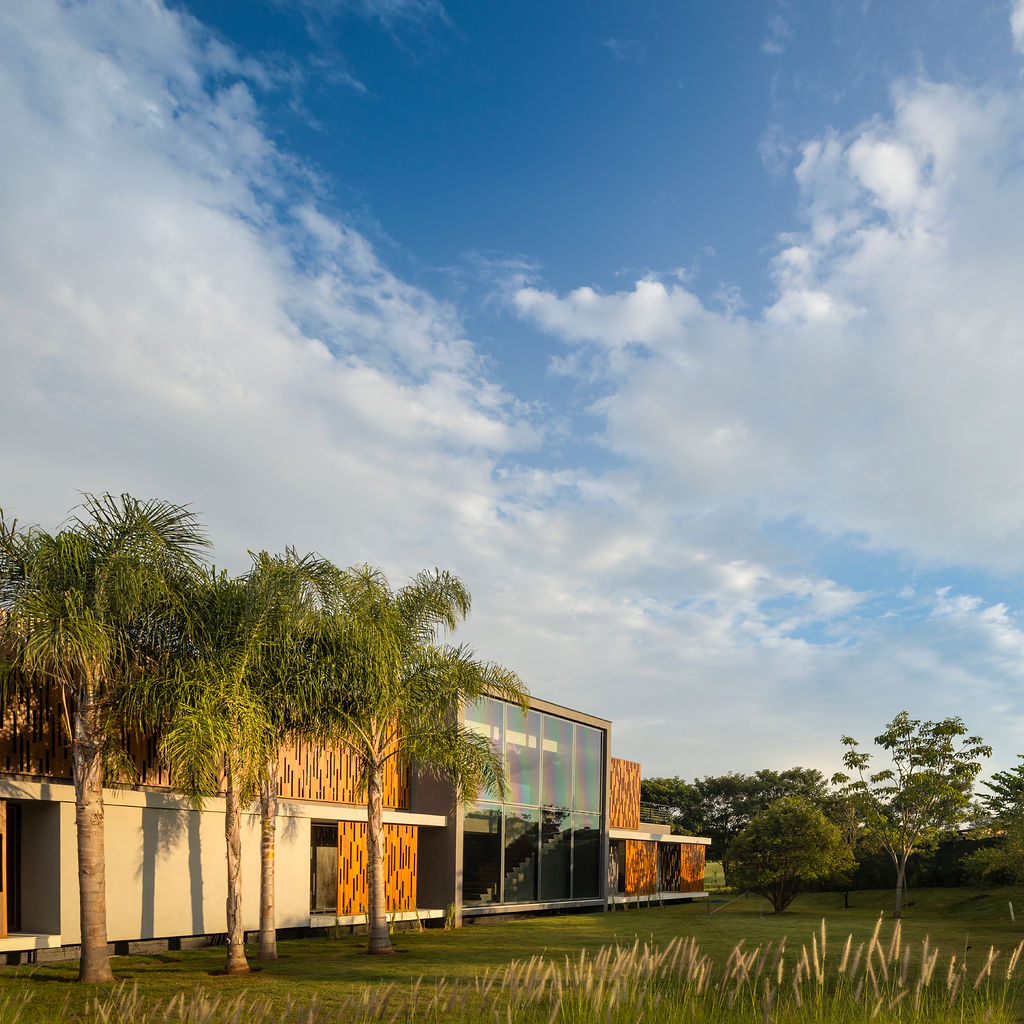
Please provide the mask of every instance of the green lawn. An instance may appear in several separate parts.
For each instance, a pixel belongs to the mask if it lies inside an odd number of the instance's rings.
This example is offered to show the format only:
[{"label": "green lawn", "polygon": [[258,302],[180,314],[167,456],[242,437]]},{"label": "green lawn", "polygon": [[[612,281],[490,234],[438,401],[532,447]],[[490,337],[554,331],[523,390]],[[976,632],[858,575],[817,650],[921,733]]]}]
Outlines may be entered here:
[{"label": "green lawn", "polygon": [[[855,943],[870,936],[881,912],[891,913],[889,892],[852,893],[850,909],[843,909],[841,894],[809,894],[799,897],[785,915],[774,917],[765,901],[753,896],[727,904],[703,902],[670,907],[480,923],[455,931],[400,932],[395,936],[396,956],[385,958],[366,957],[364,936],[286,941],[280,944],[281,959],[264,965],[251,960],[254,973],[242,978],[221,975],[224,948],[113,958],[116,977],[137,986],[146,999],[166,1000],[181,992],[192,993],[197,987],[210,996],[268,999],[277,1012],[290,999],[293,1006],[305,1006],[314,996],[325,1009],[338,1007],[381,983],[395,982],[399,989],[411,988],[421,977],[425,987],[442,980],[473,979],[494,968],[539,955],[559,960],[614,943],[631,945],[636,938],[662,947],[678,936],[692,936],[717,965],[723,965],[739,940],[749,948],[788,937],[788,948],[796,953],[819,932],[822,916],[827,920],[829,957],[837,957],[847,934],[854,934]],[[1024,911],[1024,888],[991,890],[941,889],[910,892],[902,926],[902,940],[915,952],[926,935],[947,954],[966,955],[970,971],[981,967],[992,945],[1008,953],[1024,939],[1024,918],[1010,922],[1008,900]],[[73,984],[77,965],[70,963],[0,969],[0,998],[31,992],[31,1000],[17,1020],[28,1024],[77,1015],[92,1021],[87,1002],[98,990]],[[887,945],[894,924],[886,918],[880,940]]]}]

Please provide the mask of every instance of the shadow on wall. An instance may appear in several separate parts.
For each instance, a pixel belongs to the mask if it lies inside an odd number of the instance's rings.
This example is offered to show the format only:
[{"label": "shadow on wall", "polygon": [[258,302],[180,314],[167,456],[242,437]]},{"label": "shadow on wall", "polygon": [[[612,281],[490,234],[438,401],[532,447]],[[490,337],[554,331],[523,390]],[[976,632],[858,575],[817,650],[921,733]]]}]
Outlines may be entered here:
[{"label": "shadow on wall", "polygon": [[[141,909],[140,938],[155,937],[155,920],[158,859],[185,841],[187,845],[188,883],[193,934],[205,934],[203,895],[201,833],[201,812],[191,809],[186,810],[164,806],[165,797],[161,794],[146,794],[146,805],[142,811],[142,861],[138,874],[141,885]],[[170,890],[176,894],[181,892],[180,879],[176,878]]]}]

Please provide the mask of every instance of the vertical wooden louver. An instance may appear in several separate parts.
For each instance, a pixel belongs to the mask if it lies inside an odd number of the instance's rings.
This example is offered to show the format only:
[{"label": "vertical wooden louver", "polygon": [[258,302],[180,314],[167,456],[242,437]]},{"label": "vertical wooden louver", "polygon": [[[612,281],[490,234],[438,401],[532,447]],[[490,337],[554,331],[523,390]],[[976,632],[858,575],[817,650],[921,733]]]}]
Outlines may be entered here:
[{"label": "vertical wooden louver", "polygon": [[638,829],[640,824],[640,797],[641,767],[640,763],[611,757],[610,768],[610,792],[609,825],[613,828]]},{"label": "vertical wooden louver", "polygon": [[657,892],[657,843],[652,841],[626,840],[625,855],[625,892],[629,895],[651,895]]},{"label": "vertical wooden louver", "polygon": [[[389,913],[414,910],[416,906],[416,889],[418,846],[418,831],[416,826],[386,824],[385,829],[386,908]],[[361,822],[340,822],[339,827],[338,857],[339,861],[338,916],[366,914],[368,905],[366,858],[366,824]]]}]

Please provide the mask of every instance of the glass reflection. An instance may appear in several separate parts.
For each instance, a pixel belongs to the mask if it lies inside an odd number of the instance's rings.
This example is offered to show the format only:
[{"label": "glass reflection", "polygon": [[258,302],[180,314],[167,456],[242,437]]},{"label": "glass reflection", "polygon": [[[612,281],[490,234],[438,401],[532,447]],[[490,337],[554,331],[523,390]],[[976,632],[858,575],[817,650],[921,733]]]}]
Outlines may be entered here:
[{"label": "glass reflection", "polygon": [[501,862],[501,835],[502,811],[500,806],[478,805],[466,811],[464,826],[463,859],[463,903],[468,904],[497,902],[500,898]]},{"label": "glass reflection", "polygon": [[571,898],[572,856],[572,818],[570,812],[563,810],[544,810],[542,819],[540,861],[540,898],[545,901]]},{"label": "glass reflection", "polygon": [[524,715],[520,709],[508,706],[506,712],[506,724],[505,743],[510,802],[535,806],[540,805],[540,713],[531,710]]},{"label": "glass reflection", "polygon": [[568,809],[572,807],[573,773],[572,769],[573,741],[574,730],[573,723],[550,715],[543,715],[542,769],[543,779],[543,805],[551,807]]},{"label": "glass reflection", "polygon": [[601,845],[600,816],[595,814],[578,813],[573,813],[573,898],[596,897],[600,895]]},{"label": "glass reflection", "polygon": [[[498,756],[502,758],[504,749],[504,718],[505,702],[490,698],[484,698],[466,706],[464,717],[466,727],[476,732],[491,742]],[[480,793],[481,797],[488,800],[500,800],[500,795],[496,790],[488,788]]]},{"label": "glass reflection", "polygon": [[575,786],[574,809],[582,811],[600,812],[602,808],[602,799],[604,776],[602,750],[602,734],[599,730],[577,724],[575,739]]},{"label": "glass reflection", "polygon": [[504,870],[503,902],[527,902],[537,900],[537,870],[540,815],[538,810],[524,807],[507,807],[505,813]]}]

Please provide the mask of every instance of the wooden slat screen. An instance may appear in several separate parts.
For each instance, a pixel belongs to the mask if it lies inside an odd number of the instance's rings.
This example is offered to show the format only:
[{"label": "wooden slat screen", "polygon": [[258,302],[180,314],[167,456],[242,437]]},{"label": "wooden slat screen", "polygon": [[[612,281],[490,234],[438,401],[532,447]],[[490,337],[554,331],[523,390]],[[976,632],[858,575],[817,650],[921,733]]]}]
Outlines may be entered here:
[{"label": "wooden slat screen", "polygon": [[0,721],[0,768],[3,772],[55,778],[71,778],[71,763],[65,731],[61,720],[59,688],[48,682],[36,688],[15,687],[2,706],[3,712]]},{"label": "wooden slat screen", "polygon": [[[361,794],[358,787],[359,767],[357,758],[346,748],[329,748],[301,742],[282,748],[279,758],[279,795],[286,798],[340,803],[361,804],[365,802],[365,792]],[[409,809],[409,774],[407,768],[391,760],[386,764],[384,782],[384,807],[398,809]]]},{"label": "wooden slat screen", "polygon": [[629,895],[649,895],[657,892],[657,843],[650,841],[626,840],[625,871],[626,869],[625,892]]},{"label": "wooden slat screen", "polygon": [[688,844],[680,844],[680,883],[679,892],[699,892],[704,891],[704,881],[706,847],[702,844]]},{"label": "wooden slat screen", "polygon": [[609,823],[612,828],[638,829],[640,824],[640,791],[641,769],[640,763],[611,757],[610,768],[610,796]]},{"label": "wooden slat screen", "polygon": [[[418,828],[413,826],[387,824],[385,828],[386,909],[389,913],[415,910],[418,846]],[[366,824],[359,822],[340,822],[339,827],[339,864],[338,915],[358,915],[367,913]]]},{"label": "wooden slat screen", "polygon": [[666,843],[660,844],[658,852],[660,875],[660,888],[669,892],[680,892],[682,883],[681,868],[680,845]]},{"label": "wooden slat screen", "polygon": [[[59,688],[53,683],[43,683],[38,688],[16,687],[0,707],[0,772],[57,779],[71,779],[71,759],[63,722]],[[279,760],[279,794],[286,798],[360,804],[366,799],[358,791],[358,764],[352,754],[344,748],[322,748],[308,744],[297,743],[282,750]],[[160,758],[158,736],[128,735],[126,739],[129,755],[139,775],[132,782],[152,787],[171,788],[170,771]],[[409,769],[391,760],[385,770],[384,803],[387,808],[409,809]]]}]

